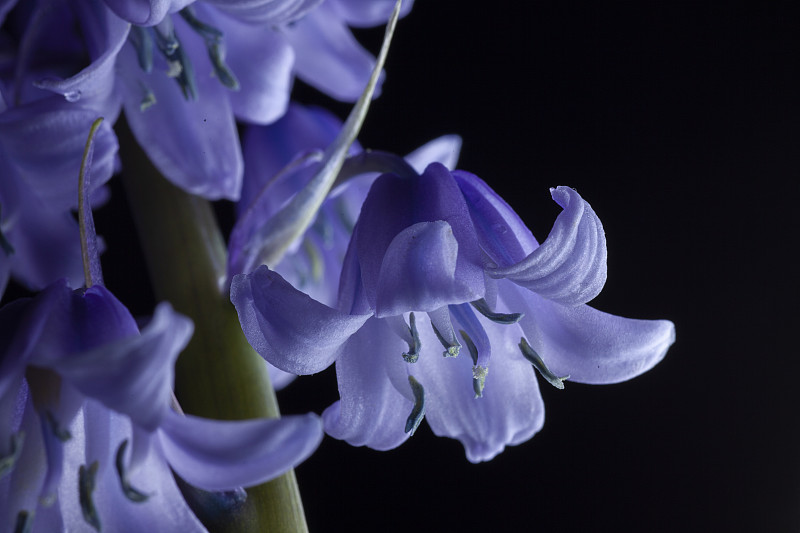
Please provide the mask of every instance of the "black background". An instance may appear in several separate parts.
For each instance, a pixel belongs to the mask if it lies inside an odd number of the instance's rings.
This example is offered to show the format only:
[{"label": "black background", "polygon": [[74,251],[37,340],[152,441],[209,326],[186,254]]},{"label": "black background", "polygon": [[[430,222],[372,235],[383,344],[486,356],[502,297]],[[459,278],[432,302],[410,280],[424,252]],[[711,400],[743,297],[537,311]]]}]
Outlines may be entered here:
[{"label": "black background", "polygon": [[[463,2],[418,0],[411,14],[400,22],[388,62],[383,95],[375,103],[361,136],[364,146],[406,152],[442,133],[459,133],[465,141],[459,166],[483,177],[513,205],[539,239],[545,238],[558,211],[547,188],[569,184],[594,206],[608,234],[609,276],[604,291],[591,305],[612,313],[639,318],[669,318],[676,323],[677,341],[661,365],[633,381],[608,387],[568,383],[564,392],[542,385],[546,409],[545,428],[529,442],[509,449],[488,464],[468,464],[459,443],[434,436],[426,426],[398,450],[381,453],[326,439],[319,451],[297,470],[312,531],[800,531],[800,393],[795,377],[798,371],[796,245],[799,147],[798,16],[793,10],[734,2]],[[307,379],[281,393],[286,409],[314,409],[320,387],[334,388],[331,375],[328,385]],[[363,37],[376,50],[380,30]]]},{"label": "black background", "polygon": [[[547,416],[544,429],[529,442],[509,449],[489,463],[470,465],[459,442],[435,437],[425,424],[399,449],[382,453],[326,438],[317,453],[296,469],[311,531],[462,531],[800,531],[800,394],[795,377],[800,367],[796,334],[797,265],[798,127],[798,60],[800,19],[793,9],[734,2],[467,2],[418,0],[411,14],[400,22],[389,58],[383,95],[375,102],[360,137],[363,146],[405,153],[439,135],[458,132],[465,139],[459,167],[480,175],[509,201],[541,241],[559,210],[549,197],[548,187],[570,185],[592,204],[608,234],[609,276],[604,291],[591,305],[612,313],[639,318],[669,318],[677,325],[677,341],[661,364],[633,381],[609,387],[568,383],[564,392],[542,384]],[[150,314],[152,305],[140,288],[147,282],[141,259],[131,254],[132,239],[123,201],[117,201],[97,214],[97,228],[109,244],[103,263],[108,287],[136,312]],[[320,412],[338,397],[332,368],[318,376],[301,379],[278,395],[284,413]],[[298,100],[332,106],[342,117],[349,109],[298,83]],[[378,50],[382,30],[359,31],[359,37],[373,52]]]}]

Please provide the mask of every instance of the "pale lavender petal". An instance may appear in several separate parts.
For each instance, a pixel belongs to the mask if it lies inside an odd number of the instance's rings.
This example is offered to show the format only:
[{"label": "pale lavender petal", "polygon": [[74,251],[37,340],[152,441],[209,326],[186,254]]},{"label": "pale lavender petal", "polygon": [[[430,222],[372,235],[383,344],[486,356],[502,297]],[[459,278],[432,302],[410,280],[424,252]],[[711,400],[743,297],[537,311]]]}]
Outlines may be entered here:
[{"label": "pale lavender petal", "polygon": [[616,383],[630,379],[650,369],[662,359],[675,339],[675,325],[667,320],[641,320],[625,318],[601,312],[586,305],[566,306],[550,301],[535,294],[501,281],[500,295],[510,309],[526,313],[519,323],[529,343],[556,375],[569,375],[571,381],[596,384]]},{"label": "pale lavender petal", "polygon": [[275,390],[281,390],[291,383],[297,376],[294,374],[286,372],[268,363],[267,362],[267,367],[272,385]]},{"label": "pale lavender petal", "polygon": [[157,307],[153,318],[140,335],[119,339],[89,351],[76,353],[53,362],[52,367],[67,381],[87,396],[96,399],[111,409],[126,414],[136,423],[148,430],[155,430],[170,405],[174,375],[174,362],[191,337],[193,326],[189,319],[174,312],[168,303],[162,303]]},{"label": "pale lavender petal", "polygon": [[[336,99],[343,101],[355,101],[363,91],[375,63],[375,58],[359,44],[345,24],[339,20],[325,3],[286,31],[287,37],[296,54],[295,69],[301,79]],[[381,92],[379,82],[376,96]]]},{"label": "pale lavender petal", "polygon": [[476,300],[483,296],[482,277],[474,286],[455,276],[459,247],[450,224],[440,220],[432,222],[420,222],[401,231],[392,241],[384,254],[377,285],[375,313],[379,317],[398,315],[408,311],[432,311],[444,306]]},{"label": "pale lavender petal", "polygon": [[607,253],[605,236],[601,222],[589,204],[583,200],[577,192],[567,187],[551,189],[552,198],[564,209],[559,215],[547,239],[523,260],[511,266],[487,270],[490,276],[497,278],[506,278],[553,301],[566,305],[578,305],[586,302],[598,295],[605,283],[607,274]]},{"label": "pale lavender petal", "polygon": [[239,119],[256,124],[269,124],[280,118],[286,111],[289,101],[289,95],[293,81],[294,52],[283,34],[266,25],[245,24],[215,12],[213,19],[215,26],[223,32],[225,45],[228,51],[226,63],[237,78],[240,86],[239,91],[230,91],[228,95],[234,112]]},{"label": "pale lavender petal", "polygon": [[347,343],[345,352],[336,364],[336,368],[340,399],[325,410],[323,416],[326,432],[335,438],[344,440],[355,446],[365,445],[378,450],[385,450],[397,447],[410,436],[404,432],[406,420],[412,410],[413,402],[399,391],[397,386],[408,388],[406,365],[401,354],[409,349],[404,341],[390,330],[383,320],[372,319]]},{"label": "pale lavender petal", "polygon": [[366,322],[370,315],[350,315],[341,313],[318,302],[294,288],[279,275],[262,265],[251,274],[234,276],[231,286],[231,300],[236,308],[242,328],[251,346],[270,363],[285,371],[301,375],[316,373],[326,368],[336,360],[348,338]]},{"label": "pale lavender petal", "polygon": [[[339,17],[343,18],[348,25],[356,27],[370,27],[383,24],[387,21],[392,10],[396,0],[329,0],[329,4]],[[409,13],[415,1],[412,0],[404,0],[401,10],[400,15],[402,17]]]},{"label": "pale lavender petal", "polygon": [[[195,65],[198,94],[198,101],[187,101],[175,81],[157,68],[150,74],[141,72],[132,47],[124,47],[119,56],[120,68],[131,73],[137,73],[139,77],[121,76],[125,92],[123,100],[128,123],[137,139],[157,168],[173,183],[188,192],[210,199],[239,199],[243,168],[237,130],[226,88],[215,78],[211,76],[210,64],[200,63]],[[156,103],[143,111],[139,108],[143,97],[143,86],[149,88],[155,96]],[[188,52],[192,58],[204,58],[206,53],[202,46],[191,47],[193,40],[188,38],[181,44],[191,48]]]},{"label": "pale lavender petal", "polygon": [[161,443],[168,462],[178,475],[193,486],[207,490],[229,490],[243,486],[247,487],[268,481],[301,463],[316,449],[322,438],[322,423],[315,414],[286,416],[280,419],[260,419],[233,421],[210,420],[191,416],[181,416],[170,411],[159,431]]},{"label": "pale lavender petal", "polygon": [[[423,353],[417,363],[420,382],[425,386],[426,400],[426,419],[435,435],[458,439],[464,445],[468,460],[474,463],[491,460],[508,445],[514,445],[529,439],[542,427],[544,420],[544,405],[539,392],[536,376],[529,362],[512,356],[519,350],[516,344],[519,341],[508,327],[487,323],[485,329],[491,340],[493,356],[482,397],[476,399],[472,383],[473,375],[471,359],[465,352],[455,358],[445,358],[435,353]],[[430,328],[419,328],[423,346],[438,346],[438,341]]]},{"label": "pale lavender petal", "polygon": [[440,163],[449,169],[455,168],[459,157],[462,143],[461,137],[457,135],[445,135],[431,141],[416,149],[405,157],[406,161],[419,173],[423,173],[425,169],[430,163],[435,162]]},{"label": "pale lavender petal", "polygon": [[321,0],[206,0],[206,2],[250,24],[271,25],[289,23],[297,20],[323,1]]}]

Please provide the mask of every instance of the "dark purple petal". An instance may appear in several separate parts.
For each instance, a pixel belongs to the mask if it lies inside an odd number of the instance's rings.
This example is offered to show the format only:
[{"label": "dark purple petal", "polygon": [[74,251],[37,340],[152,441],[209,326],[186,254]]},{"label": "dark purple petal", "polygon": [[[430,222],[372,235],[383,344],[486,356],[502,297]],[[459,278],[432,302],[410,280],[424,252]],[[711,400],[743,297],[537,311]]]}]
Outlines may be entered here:
[{"label": "dark purple petal", "polygon": [[326,433],[356,446],[366,445],[374,449],[383,450],[394,448],[406,440],[409,436],[404,430],[406,420],[412,410],[411,391],[405,396],[398,390],[408,389],[407,370],[401,354],[409,348],[402,339],[391,331],[383,320],[372,319],[347,343],[344,355],[336,362],[336,369],[340,399],[324,411],[323,418]]},{"label": "dark purple petal", "polygon": [[577,306],[565,306],[501,281],[501,297],[510,309],[526,313],[519,323],[529,343],[556,375],[569,375],[571,381],[596,384],[608,384],[628,380],[650,369],[662,359],[676,338],[674,324],[667,320],[641,320],[625,318],[601,312],[585,305]]},{"label": "dark purple petal", "polygon": [[265,482],[296,466],[310,455],[318,446],[322,438],[322,423],[317,415],[286,416],[280,419],[261,419],[234,421],[220,421],[180,415],[170,412],[160,429],[161,443],[168,462],[178,475],[192,485],[207,490],[229,490],[243,486],[250,486]]},{"label": "dark purple petal", "polygon": [[583,200],[577,192],[567,187],[551,189],[552,198],[564,209],[559,215],[547,239],[524,259],[514,265],[487,270],[490,276],[497,278],[505,278],[546,298],[565,305],[578,305],[589,301],[599,294],[606,280],[607,272],[607,254],[605,236],[601,222],[589,204]]},{"label": "dark purple petal", "polygon": [[347,339],[363,325],[370,315],[350,315],[339,312],[316,301],[293,287],[278,274],[270,270],[265,266],[261,266],[249,275],[235,275],[231,285],[231,300],[236,308],[242,328],[249,343],[268,362],[285,371],[299,375],[312,374],[323,370],[335,361]]},{"label": "dark purple petal", "polygon": [[[366,296],[372,307],[376,309],[378,293],[387,294],[392,291],[405,292],[394,297],[400,300],[413,301],[419,297],[412,293],[441,295],[434,308],[476,299],[483,296],[484,284],[481,253],[464,199],[450,172],[442,164],[432,163],[420,177],[385,174],[374,182],[361,211],[350,246],[355,246]],[[381,274],[383,268],[393,268],[387,254],[395,238],[402,232],[417,223],[442,221],[447,223],[457,244],[457,260],[452,282],[443,286],[433,283],[423,286],[422,279],[416,278],[415,283],[402,284],[400,279],[389,280]],[[428,257],[425,262],[441,261],[441,257]],[[396,259],[395,249],[391,261]],[[403,311],[411,311],[415,308],[407,308]],[[385,281],[388,285],[380,286]]]},{"label": "dark purple petal", "polygon": [[481,179],[473,174],[459,170],[452,172],[466,201],[475,230],[481,247],[499,267],[506,267],[521,261],[539,245],[525,224],[507,203]]},{"label": "dark purple petal", "polygon": [[[336,99],[343,101],[354,101],[363,93],[376,59],[359,44],[345,24],[336,18],[327,5],[323,4],[286,31],[287,37],[296,54],[295,67],[297,74],[301,79]],[[381,92],[379,83],[376,96]]]},{"label": "dark purple petal", "polygon": [[[119,56],[120,68],[130,74],[121,77],[125,89],[124,102],[127,121],[140,144],[158,169],[177,186],[191,193],[210,199],[238,199],[240,193],[243,167],[236,126],[226,88],[211,74],[210,64],[206,58],[205,63],[199,62],[207,56],[203,44],[195,42],[190,31],[183,31],[188,35],[182,42],[192,59],[198,60],[194,67],[198,90],[198,101],[187,101],[175,81],[157,68],[147,75],[140,70],[132,47],[124,47]],[[144,95],[144,87],[150,88],[155,96],[156,103],[142,111],[140,105]]]},{"label": "dark purple petal", "polygon": [[[78,195],[78,176],[86,140],[92,124],[100,114],[98,110],[67,102],[60,96],[55,95],[17,108],[10,109],[0,115],[0,141],[9,155],[10,160],[34,194],[53,211],[65,211],[77,205]],[[93,190],[105,183],[113,173],[114,160],[118,147],[110,122],[106,121],[100,127],[95,138],[93,177]]]},{"label": "dark purple petal", "polygon": [[76,2],[82,32],[88,45],[92,62],[78,73],[66,79],[56,79],[48,78],[36,81],[36,86],[63,95],[70,103],[79,101],[98,110],[98,116],[102,115],[113,125],[119,111],[119,102],[114,90],[115,86],[115,67],[118,53],[126,42],[130,31],[130,25],[99,5],[82,2]]}]

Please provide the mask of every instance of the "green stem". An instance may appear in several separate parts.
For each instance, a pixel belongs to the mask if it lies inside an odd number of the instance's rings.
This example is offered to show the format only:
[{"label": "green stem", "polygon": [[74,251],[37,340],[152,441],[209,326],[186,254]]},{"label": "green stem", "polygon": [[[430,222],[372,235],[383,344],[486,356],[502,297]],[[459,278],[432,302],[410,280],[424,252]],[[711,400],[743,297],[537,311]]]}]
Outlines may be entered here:
[{"label": "green stem", "polygon": [[[190,317],[195,323],[194,336],[176,363],[176,394],[185,412],[215,419],[241,419],[279,416],[278,406],[265,363],[250,346],[243,335],[235,310],[226,293],[221,293],[220,282],[225,271],[225,247],[209,202],[191,195],[170,184],[152,165],[132,136],[124,121],[120,120],[117,126],[121,156],[124,162],[123,180],[157,299],[170,301],[176,310]],[[222,523],[206,524],[213,532],[307,532],[307,527],[293,470],[271,482],[249,489],[246,505]]]}]

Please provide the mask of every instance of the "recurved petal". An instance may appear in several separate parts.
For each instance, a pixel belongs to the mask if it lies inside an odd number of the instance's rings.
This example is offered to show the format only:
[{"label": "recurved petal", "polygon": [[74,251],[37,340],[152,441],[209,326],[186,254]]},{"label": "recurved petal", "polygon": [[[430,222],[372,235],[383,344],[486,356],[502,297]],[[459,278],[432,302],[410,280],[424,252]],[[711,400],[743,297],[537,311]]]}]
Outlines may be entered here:
[{"label": "recurved petal", "polygon": [[508,307],[526,313],[520,323],[529,343],[556,375],[569,375],[571,381],[595,384],[606,384],[624,381],[639,375],[650,369],[662,359],[676,338],[674,324],[667,320],[644,320],[624,318],[599,311],[586,305],[574,306],[564,306],[508,284],[501,282],[501,294]]},{"label": "recurved petal", "polygon": [[101,402],[109,408],[127,415],[136,423],[150,431],[155,430],[170,404],[174,374],[174,363],[178,355],[188,342],[193,330],[193,325],[189,319],[174,312],[168,303],[162,303],[156,309],[154,316],[141,334],[113,340],[88,351],[75,353],[52,362],[52,366],[62,377],[85,395]]},{"label": "recurved petal", "polygon": [[[195,73],[198,95],[197,101],[186,101],[176,81],[157,68],[149,75],[140,70],[132,47],[124,47],[120,54],[120,69],[129,75],[121,76],[125,90],[123,100],[127,121],[133,133],[156,167],[175,185],[189,192],[211,200],[224,199],[237,200],[240,194],[243,169],[242,156],[234,117],[226,87],[210,74],[210,66],[200,62]],[[191,48],[187,53],[192,57],[203,58],[206,52],[201,46],[193,46],[194,41],[188,38],[181,44]],[[140,107],[146,88],[150,89],[155,97],[156,103],[144,110]]]},{"label": "recurved petal", "polygon": [[[306,82],[336,99],[343,101],[355,101],[362,93],[375,63],[375,58],[358,43],[346,25],[331,12],[329,6],[323,4],[287,30],[287,36],[296,53],[295,68],[298,76]],[[375,96],[380,93],[380,81]]]},{"label": "recurved petal", "polygon": [[326,433],[355,446],[365,445],[378,450],[387,450],[398,446],[410,436],[404,432],[406,420],[412,410],[413,402],[399,391],[397,387],[408,387],[407,366],[402,357],[402,353],[408,350],[408,346],[388,328],[383,320],[371,319],[347,344],[342,357],[337,361],[336,368],[340,399],[324,411],[323,418]]},{"label": "recurved petal", "polygon": [[[526,441],[542,428],[544,420],[544,406],[533,369],[527,361],[510,356],[519,350],[514,341],[515,326],[500,326],[493,324],[485,328],[490,337],[493,357],[486,379],[482,397],[476,398],[473,387],[473,366],[469,354],[463,353],[455,358],[446,358],[430,353],[424,353],[418,361],[420,381],[425,386],[428,424],[436,435],[458,439],[463,444],[469,461],[475,463],[492,459],[508,445],[514,445]],[[421,328],[422,346],[437,346],[438,342],[429,328]]]},{"label": "recurved petal", "polygon": [[552,198],[563,208],[546,240],[523,260],[504,268],[488,269],[489,275],[496,278],[505,278],[546,298],[565,305],[578,305],[589,301],[598,295],[606,281],[607,271],[607,253],[605,236],[601,222],[589,204],[573,189],[563,186],[551,190]]},{"label": "recurved petal", "polygon": [[171,467],[185,480],[192,485],[207,490],[229,490],[244,486],[250,486],[265,482],[296,466],[310,455],[318,446],[323,436],[320,418],[313,414],[284,417],[280,419],[259,419],[236,421],[225,421],[205,419],[192,416],[182,416],[170,411],[161,427],[160,434],[164,453]]},{"label": "recurved petal", "polygon": [[243,331],[250,344],[267,361],[282,370],[299,375],[313,374],[326,368],[336,360],[344,344],[368,319],[370,315],[351,315],[342,313],[320,303],[294,288],[277,273],[263,265],[250,274],[234,276],[231,286],[231,300],[236,308]]}]

